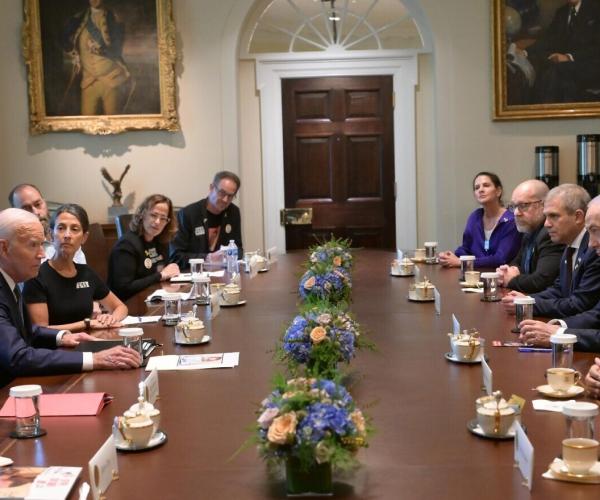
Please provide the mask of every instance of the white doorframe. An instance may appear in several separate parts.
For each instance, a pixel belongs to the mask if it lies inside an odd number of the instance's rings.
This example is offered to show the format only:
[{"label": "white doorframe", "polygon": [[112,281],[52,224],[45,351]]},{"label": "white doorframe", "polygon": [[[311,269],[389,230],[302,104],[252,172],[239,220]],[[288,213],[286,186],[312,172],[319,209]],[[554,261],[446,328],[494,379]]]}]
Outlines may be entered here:
[{"label": "white doorframe", "polygon": [[279,221],[279,212],[284,206],[284,170],[281,78],[292,78],[336,76],[392,75],[395,100],[394,117],[394,150],[396,189],[395,211],[397,248],[417,248],[416,161],[416,144],[415,87],[417,83],[417,57],[415,53],[390,54],[383,51],[362,53],[358,56],[343,56],[330,54],[312,55],[309,59],[306,54],[271,54],[258,57],[256,70],[257,88],[260,92],[261,132],[263,179],[263,219],[265,231],[265,248],[277,247],[281,252],[285,247],[285,230]]}]

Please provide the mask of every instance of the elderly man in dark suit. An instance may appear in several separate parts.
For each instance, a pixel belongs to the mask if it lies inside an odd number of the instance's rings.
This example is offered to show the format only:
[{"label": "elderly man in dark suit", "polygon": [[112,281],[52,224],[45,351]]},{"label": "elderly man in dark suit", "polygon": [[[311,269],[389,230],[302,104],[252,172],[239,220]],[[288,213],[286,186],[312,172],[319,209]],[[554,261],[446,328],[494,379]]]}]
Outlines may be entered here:
[{"label": "elderly man in dark suit", "polygon": [[59,331],[31,324],[27,310],[23,305],[20,289],[18,284],[37,275],[44,252],[43,248],[44,232],[42,225],[34,214],[20,209],[10,208],[0,212],[0,386],[7,385],[14,377],[78,372],[83,370],[132,368],[140,366],[141,359],[138,353],[132,349],[120,346],[97,353],[77,352],[57,347],[73,347],[83,340],[94,340],[91,336],[85,333],[74,334],[67,331]]},{"label": "elderly man in dark suit", "polygon": [[[557,333],[564,333],[575,334],[578,339],[574,349],[582,351],[600,352],[600,301],[593,308],[581,313],[561,319],[556,319],[548,323],[532,320],[526,320],[521,323],[521,333],[522,339],[529,343],[539,346],[550,346],[549,337]],[[586,216],[586,225],[589,238],[589,252],[593,252],[597,258],[600,253],[600,196],[590,202]]]},{"label": "elderly man in dark suit", "polygon": [[537,73],[534,94],[537,103],[555,103],[593,100],[588,94],[587,90],[600,88],[600,3],[596,0],[566,0],[566,4],[558,8],[550,25],[539,41],[527,48],[526,54],[533,64]]},{"label": "elderly man in dark suit", "polygon": [[543,212],[544,202],[549,190],[546,184],[538,180],[527,180],[518,185],[513,191],[511,198],[511,202],[508,207],[515,215],[515,221],[518,231],[524,234],[519,252],[510,265],[502,265],[497,270],[501,275],[502,284],[507,288],[524,293],[533,293],[542,291],[553,284],[558,275],[561,257],[564,250],[564,245],[560,243],[554,243],[550,238],[547,228],[544,227],[545,219]]},{"label": "elderly man in dark suit", "polygon": [[[545,225],[552,241],[566,245],[560,264],[559,276],[554,284],[541,292],[532,294],[536,301],[533,315],[559,318],[563,318],[575,315],[593,308],[600,299],[600,259],[594,250],[588,247],[589,235],[585,229],[585,218],[590,196],[582,187],[572,184],[562,184],[549,192],[544,205]],[[514,313],[514,298],[525,294],[512,291],[501,300],[507,312]]]}]

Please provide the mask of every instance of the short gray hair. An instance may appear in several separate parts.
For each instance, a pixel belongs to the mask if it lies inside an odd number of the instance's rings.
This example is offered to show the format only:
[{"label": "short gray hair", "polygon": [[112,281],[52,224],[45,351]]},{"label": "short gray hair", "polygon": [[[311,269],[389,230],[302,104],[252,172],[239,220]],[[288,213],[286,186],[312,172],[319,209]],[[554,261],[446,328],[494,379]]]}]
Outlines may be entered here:
[{"label": "short gray hair", "polygon": [[7,208],[7,209],[0,211],[0,239],[11,240],[15,235],[19,227],[33,223],[41,224],[37,216],[25,210],[17,208]]},{"label": "short gray hair", "polygon": [[568,213],[572,214],[578,210],[582,210],[584,214],[586,213],[588,204],[590,203],[590,195],[584,188],[578,185],[566,183],[558,186],[549,191],[548,195],[546,197],[546,202],[559,198],[562,205]]}]

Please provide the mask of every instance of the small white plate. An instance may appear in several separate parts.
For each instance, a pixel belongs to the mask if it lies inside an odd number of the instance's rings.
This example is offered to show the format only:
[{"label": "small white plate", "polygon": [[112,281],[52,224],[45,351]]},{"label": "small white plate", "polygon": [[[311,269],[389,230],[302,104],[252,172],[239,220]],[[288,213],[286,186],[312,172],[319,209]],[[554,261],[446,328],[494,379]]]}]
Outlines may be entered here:
[{"label": "small white plate", "polygon": [[414,263],[425,263],[426,261],[426,259],[424,258],[413,258],[415,257],[409,259]]},{"label": "small white plate", "polygon": [[600,462],[597,462],[587,473],[581,474],[576,474],[569,472],[562,459],[557,458],[550,464],[549,468],[555,478],[567,481],[598,484],[600,481]]},{"label": "small white plate", "polygon": [[212,339],[212,337],[206,334],[200,339],[195,341],[182,342],[178,342],[176,339],[175,342],[178,345],[199,345],[207,343]]},{"label": "small white plate", "polygon": [[176,283],[191,282],[192,280],[192,274],[190,273],[182,273],[178,275],[171,278],[170,281]]},{"label": "small white plate", "polygon": [[563,399],[575,397],[582,394],[585,390],[585,388],[578,385],[574,385],[570,387],[568,391],[564,392],[558,392],[553,389],[549,384],[545,384],[537,387],[537,391],[546,396],[554,398]]},{"label": "small white plate", "polygon": [[476,284],[470,284],[465,281],[464,281],[459,282],[459,283],[461,287],[474,288],[484,287],[483,286],[483,282],[481,282],[481,281]]},{"label": "small white plate", "polygon": [[514,424],[510,427],[507,434],[503,435],[485,434],[482,429],[479,425],[476,418],[471,420],[467,423],[467,427],[469,431],[478,436],[491,439],[499,440],[503,440],[514,439],[515,435],[515,429]]},{"label": "small white plate", "polygon": [[231,303],[220,302],[220,307],[234,307],[241,306],[246,304],[246,300],[240,300],[240,301],[230,304]]},{"label": "small white plate", "polygon": [[455,363],[466,364],[477,364],[481,363],[481,356],[478,356],[478,358],[474,360],[461,360],[455,357],[453,353],[452,352],[448,352],[444,354],[444,356],[447,360]]},{"label": "small white plate", "polygon": [[117,450],[127,452],[132,452],[143,451],[155,448],[165,443],[167,439],[167,435],[162,430],[158,430],[150,440],[146,446],[138,448],[134,446],[129,444],[127,441],[121,440],[115,442],[115,446]]},{"label": "small white plate", "polygon": [[415,273],[414,272],[409,274],[402,274],[398,273],[390,272],[390,275],[396,277],[411,277],[415,275]]},{"label": "small white plate", "polygon": [[408,300],[412,302],[434,302],[435,300],[435,298],[427,299],[422,299],[412,298],[409,296],[408,295]]},{"label": "small white plate", "polygon": [[11,465],[14,463],[13,460],[7,457],[0,457],[0,467],[3,467]]}]

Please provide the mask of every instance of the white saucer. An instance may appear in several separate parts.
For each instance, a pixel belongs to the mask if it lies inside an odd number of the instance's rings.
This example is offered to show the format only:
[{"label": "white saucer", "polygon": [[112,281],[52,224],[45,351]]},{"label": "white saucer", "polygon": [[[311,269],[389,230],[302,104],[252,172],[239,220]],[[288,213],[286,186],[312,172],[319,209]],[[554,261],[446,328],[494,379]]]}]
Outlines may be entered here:
[{"label": "white saucer", "polygon": [[267,268],[263,268],[257,271],[259,273],[264,273],[269,271],[269,269]]},{"label": "white saucer", "polygon": [[411,298],[410,295],[407,297],[409,301],[414,302],[434,302],[435,300],[435,298],[427,299],[423,299]]},{"label": "white saucer", "polygon": [[471,420],[467,423],[467,427],[469,431],[478,436],[491,439],[499,440],[503,440],[514,439],[515,435],[515,428],[514,424],[509,428],[508,433],[503,435],[485,434],[482,429],[479,425],[476,418]]},{"label": "white saucer", "polygon": [[210,335],[205,334],[202,338],[196,341],[182,342],[178,342],[176,339],[175,342],[178,345],[198,345],[208,343],[212,339]]},{"label": "white saucer", "polygon": [[192,280],[192,274],[190,273],[182,273],[178,275],[171,278],[170,277],[170,282],[177,283],[191,282]]},{"label": "white saucer", "polygon": [[390,275],[396,277],[411,277],[415,275],[415,273],[403,274],[398,273],[390,272]]},{"label": "white saucer", "polygon": [[425,263],[426,261],[426,259],[424,258],[413,258],[415,257],[409,259],[414,263]]},{"label": "white saucer", "polygon": [[7,457],[0,457],[0,467],[3,467],[11,465],[14,463],[13,460]]},{"label": "white saucer", "polygon": [[119,440],[115,441],[115,446],[117,450],[127,452],[133,452],[149,450],[159,446],[163,444],[167,441],[167,435],[162,430],[158,430],[152,437],[146,446],[138,448],[130,444],[124,440]]},{"label": "white saucer", "polygon": [[461,360],[455,357],[453,353],[452,352],[448,352],[444,354],[444,356],[447,360],[455,363],[466,364],[477,364],[481,363],[481,356],[478,356],[476,359],[472,360]]},{"label": "white saucer", "polygon": [[464,281],[459,282],[459,283],[461,287],[472,288],[484,287],[483,286],[483,282],[480,281],[476,284],[470,284],[465,281]]},{"label": "white saucer", "polygon": [[231,303],[220,302],[220,307],[234,307],[241,306],[246,304],[246,300],[241,300],[237,302],[230,304]]},{"label": "white saucer", "polygon": [[553,478],[566,481],[586,483],[600,484],[600,462],[597,462],[587,473],[581,474],[576,474],[569,472],[561,458],[556,458],[549,466],[549,470],[551,473]]},{"label": "white saucer", "polygon": [[568,391],[564,392],[555,392],[549,384],[545,384],[537,387],[537,391],[544,395],[549,397],[561,399],[572,398],[582,394],[586,388],[576,385],[571,386]]}]

